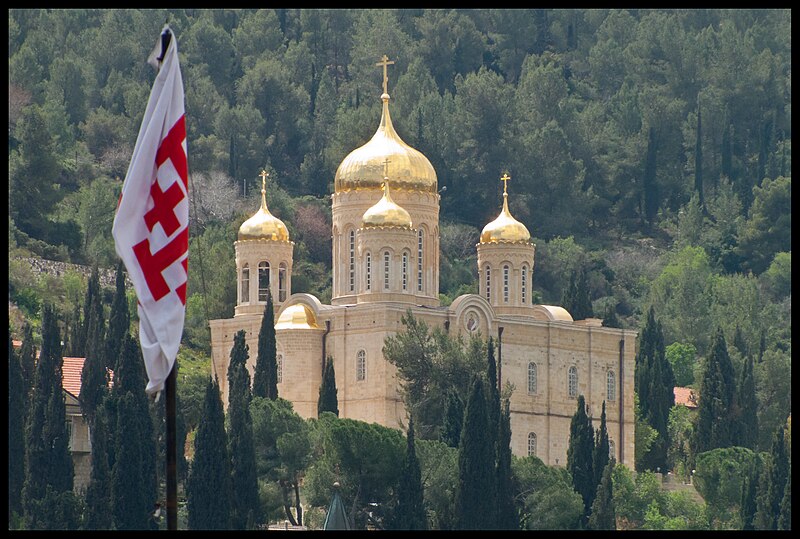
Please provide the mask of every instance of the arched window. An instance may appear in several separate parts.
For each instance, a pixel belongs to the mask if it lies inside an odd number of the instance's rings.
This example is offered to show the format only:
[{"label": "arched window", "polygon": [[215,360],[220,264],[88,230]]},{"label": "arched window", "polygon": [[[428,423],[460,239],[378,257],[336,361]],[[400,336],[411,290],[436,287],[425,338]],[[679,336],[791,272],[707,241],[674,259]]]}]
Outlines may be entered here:
[{"label": "arched window", "polygon": [[568,371],[568,394],[570,398],[576,398],[577,394],[578,378],[577,369],[575,366],[571,366]]},{"label": "arched window", "polygon": [[533,432],[528,433],[528,456],[536,456],[537,435]]},{"label": "arched window", "polygon": [[504,303],[509,303],[509,266],[504,264],[503,269],[503,297]]},{"label": "arched window", "polygon": [[280,263],[279,268],[279,301],[282,302],[286,300],[287,292],[287,267],[286,263]]},{"label": "arched window", "polygon": [[249,303],[249,292],[250,278],[249,265],[245,263],[242,268],[241,285],[241,303]]},{"label": "arched window", "polygon": [[355,287],[355,233],[352,229],[349,233],[349,291],[354,293]]},{"label": "arched window", "polygon": [[490,267],[488,264],[485,268],[485,293],[487,301],[491,301],[491,272]]},{"label": "arched window", "polygon": [[418,232],[418,247],[417,280],[417,284],[418,292],[423,292],[423,241],[424,233],[421,227]]},{"label": "arched window", "polygon": [[365,278],[366,282],[366,290],[369,291],[371,290],[371,255],[368,251],[365,256],[366,272]]},{"label": "arched window", "polygon": [[521,303],[524,304],[526,303],[527,289],[527,266],[523,265],[521,269]]},{"label": "arched window", "polygon": [[528,394],[537,394],[537,365],[531,361],[528,365]]},{"label": "arched window", "polygon": [[408,274],[408,254],[405,252],[403,252],[402,257],[402,288],[404,291],[407,290]]},{"label": "arched window", "polygon": [[356,380],[361,381],[365,380],[366,376],[366,355],[364,350],[360,350],[357,352],[356,365]]},{"label": "arched window", "polygon": [[611,458],[615,458],[615,446],[614,441],[609,439],[609,457]]},{"label": "arched window", "polygon": [[607,401],[614,401],[615,399],[616,388],[615,379],[615,375],[614,371],[609,370],[607,373]]},{"label": "arched window", "polygon": [[389,291],[390,285],[390,254],[387,250],[384,253],[384,289]]},{"label": "arched window", "polygon": [[268,262],[263,261],[258,264],[258,301],[266,302],[270,284],[270,266]]},{"label": "arched window", "polygon": [[276,360],[277,366],[277,374],[276,379],[278,384],[282,383],[282,375],[283,359],[283,355],[281,354],[277,354]]}]

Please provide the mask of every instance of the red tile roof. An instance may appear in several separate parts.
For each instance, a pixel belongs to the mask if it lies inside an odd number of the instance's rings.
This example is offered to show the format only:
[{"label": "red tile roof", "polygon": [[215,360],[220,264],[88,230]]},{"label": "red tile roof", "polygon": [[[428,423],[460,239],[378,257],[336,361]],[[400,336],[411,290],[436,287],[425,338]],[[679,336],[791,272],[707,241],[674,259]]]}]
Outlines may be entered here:
[{"label": "red tile roof", "polygon": [[675,405],[683,405],[689,408],[697,408],[699,398],[693,389],[685,387],[674,387]]}]

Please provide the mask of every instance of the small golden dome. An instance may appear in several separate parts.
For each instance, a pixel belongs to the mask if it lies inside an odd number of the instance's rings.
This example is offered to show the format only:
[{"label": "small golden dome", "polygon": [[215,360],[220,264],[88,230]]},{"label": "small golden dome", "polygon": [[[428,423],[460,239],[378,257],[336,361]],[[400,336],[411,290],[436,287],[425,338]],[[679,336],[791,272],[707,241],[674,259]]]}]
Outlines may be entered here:
[{"label": "small golden dome", "polygon": [[[335,174],[334,191],[338,192],[362,189],[380,189],[384,175],[390,176],[392,189],[437,193],[437,175],[430,162],[422,153],[406,144],[395,131],[391,119],[388,106],[389,98],[388,92],[381,95],[383,109],[380,125],[370,141],[350,153],[340,164]],[[384,164],[388,158],[391,163],[388,173],[384,173]]]},{"label": "small golden dome", "polygon": [[265,196],[266,192],[265,185],[266,172],[262,171],[262,188],[261,192],[262,196],[261,206],[258,211],[241,225],[238,232],[238,240],[255,240],[266,239],[275,241],[288,242],[289,238],[288,230],[284,223],[279,219],[272,215],[268,209]]},{"label": "small golden dome", "polygon": [[410,215],[407,211],[392,200],[390,195],[388,178],[385,179],[381,186],[383,189],[383,195],[379,201],[365,212],[362,218],[362,227],[399,227],[412,228],[412,223]]},{"label": "small golden dome", "polygon": [[319,329],[315,315],[311,308],[304,304],[298,303],[287,308],[282,312],[275,326],[275,330],[284,329]]},{"label": "small golden dome", "polygon": [[497,218],[485,226],[480,236],[480,243],[499,243],[526,242],[530,241],[530,234],[527,228],[510,214],[508,207],[507,180],[510,179],[506,173],[501,179],[504,181],[503,206],[502,210]]}]

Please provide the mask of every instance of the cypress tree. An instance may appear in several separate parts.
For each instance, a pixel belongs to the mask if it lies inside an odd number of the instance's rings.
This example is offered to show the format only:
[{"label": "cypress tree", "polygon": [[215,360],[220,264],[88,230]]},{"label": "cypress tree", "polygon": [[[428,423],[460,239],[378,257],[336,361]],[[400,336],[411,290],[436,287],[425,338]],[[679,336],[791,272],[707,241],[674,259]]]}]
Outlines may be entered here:
[{"label": "cypress tree", "polygon": [[156,451],[153,426],[147,396],[145,392],[146,380],[140,348],[135,338],[128,333],[122,341],[113,392],[113,408],[106,410],[107,415],[112,409],[115,413],[114,444],[114,458],[112,468],[111,502],[115,529],[149,529],[151,512],[157,497]]},{"label": "cypress tree", "polygon": [[476,376],[473,381],[467,403],[458,456],[459,477],[455,499],[455,514],[456,528],[464,530],[478,530],[495,529],[495,506],[486,500],[494,500],[496,494],[494,457],[495,447],[494,438],[486,435],[489,430],[489,423],[482,379]]},{"label": "cypress tree", "polygon": [[756,502],[757,498],[758,467],[755,463],[753,467],[742,481],[742,489],[740,503],[740,510],[742,521],[742,530],[754,530],[754,521],[757,508]]},{"label": "cypress tree", "polygon": [[758,417],[757,410],[758,404],[754,376],[754,362],[752,357],[748,356],[743,367],[737,391],[738,417],[736,421],[737,429],[736,445],[756,450],[758,443]]},{"label": "cypress tree", "polygon": [[[491,336],[488,341],[487,352],[487,387],[486,392],[487,416],[489,423],[489,429],[487,432],[495,444],[499,430],[500,416],[500,401],[497,378],[497,368],[494,351],[494,343]],[[496,457],[492,460],[493,466],[496,461]]]},{"label": "cypress tree", "polygon": [[394,518],[394,529],[403,530],[427,530],[427,516],[424,504],[420,465],[415,452],[415,439],[413,421],[413,417],[410,417],[407,435],[407,444],[403,467],[397,491],[397,506]]},{"label": "cypress tree", "polygon": [[248,357],[248,346],[245,341],[245,331],[241,330],[235,334],[228,373],[229,389],[229,405],[228,410],[229,426],[228,437],[229,437],[233,491],[232,504],[232,529],[246,529],[249,515],[260,522],[260,511],[252,422],[249,406],[251,401],[250,378],[246,365]]},{"label": "cypress tree", "polygon": [[702,144],[702,130],[701,111],[699,95],[698,94],[697,103],[696,139],[695,152],[695,189],[699,197],[699,202],[704,214],[705,212],[703,176],[703,169],[702,165],[703,161]]},{"label": "cypress tree", "polygon": [[519,517],[514,500],[514,491],[513,478],[511,466],[512,456],[511,446],[510,405],[509,400],[505,399],[501,414],[498,438],[497,463],[497,498],[498,502],[497,513],[497,529],[518,530],[520,526]]},{"label": "cypress tree", "polygon": [[713,340],[701,386],[697,415],[697,421],[693,441],[695,454],[721,447],[728,447],[732,445],[732,420],[733,402],[735,391],[735,384],[732,364],[729,357],[722,329],[718,328]]},{"label": "cypress tree", "polygon": [[572,316],[576,320],[581,320],[595,316],[594,315],[590,295],[587,271],[581,268],[574,271],[571,275],[568,287],[562,295],[562,305]]},{"label": "cypress tree", "polygon": [[231,475],[227,435],[225,431],[223,406],[218,385],[209,377],[203,405],[203,418],[198,427],[194,443],[195,454],[191,464],[186,486],[188,510],[188,525],[190,530],[230,530],[232,494]]},{"label": "cypress tree", "polygon": [[618,328],[622,328],[621,322],[617,316],[615,306],[609,303],[606,307],[603,314],[602,327]]},{"label": "cypress tree", "polygon": [[735,328],[733,340],[733,346],[738,350],[742,357],[746,357],[749,355],[748,348],[747,344],[742,333],[740,326],[737,324]]},{"label": "cypress tree", "polygon": [[331,412],[338,416],[339,415],[337,394],[338,392],[335,379],[335,373],[332,356],[328,356],[326,359],[323,374],[322,382],[320,386],[320,392],[318,400],[318,416],[326,411]]},{"label": "cypress tree", "polygon": [[593,455],[593,468],[595,489],[600,483],[605,469],[610,457],[610,447],[606,419],[606,404],[603,400],[600,424],[596,432],[596,438]]},{"label": "cypress tree", "polygon": [[780,512],[778,516],[777,525],[777,530],[791,530],[791,472],[788,475],[783,497],[780,506]]},{"label": "cypress tree", "polygon": [[11,524],[13,514],[22,515],[22,503],[21,492],[23,487],[25,476],[25,410],[27,406],[27,392],[22,367],[13,347],[10,326],[9,329],[8,384],[8,505],[9,524]]},{"label": "cypress tree", "polygon": [[24,384],[26,390],[25,397],[26,409],[24,417],[27,417],[27,406],[30,401],[31,395],[34,387],[36,366],[36,349],[31,325],[26,321],[23,327],[22,345],[18,353],[18,357],[23,374]]},{"label": "cypress tree", "polygon": [[635,369],[635,389],[639,397],[642,418],[659,434],[650,450],[642,459],[642,468],[654,470],[658,468],[667,469],[667,449],[669,445],[668,420],[670,410],[674,404],[674,392],[675,380],[674,373],[665,353],[664,338],[661,323],[655,319],[654,309],[651,305],[645,325],[640,335],[639,350],[636,356]]},{"label": "cypress tree", "polygon": [[109,377],[106,369],[107,361],[105,357],[106,348],[105,339],[105,328],[103,316],[103,309],[99,292],[99,276],[96,266],[92,272],[88,287],[95,290],[86,320],[86,341],[84,349],[86,355],[81,375],[81,409],[90,426],[93,425],[97,410],[103,401],[108,390],[108,383]]},{"label": "cypress tree", "polygon": [[569,444],[567,454],[567,469],[571,475],[574,489],[581,495],[584,503],[584,515],[583,522],[586,523],[596,491],[593,468],[594,432],[591,421],[586,412],[585,400],[583,395],[578,395],[577,409],[571,420]]},{"label": "cypress tree", "polygon": [[731,126],[726,119],[725,127],[723,129],[721,145],[722,145],[721,152],[721,174],[733,182],[732,152],[731,131]]},{"label": "cypress tree", "polygon": [[659,203],[659,191],[657,183],[657,141],[654,127],[649,127],[648,143],[642,183],[644,206],[644,218],[651,226],[657,214]]},{"label": "cypress tree", "polygon": [[448,391],[446,409],[443,428],[442,430],[441,441],[448,445],[449,447],[458,448],[461,435],[461,430],[464,419],[464,405],[457,393],[453,391]]},{"label": "cypress tree", "polygon": [[65,400],[62,388],[62,373],[63,359],[61,353],[60,336],[55,313],[51,306],[44,305],[42,315],[42,348],[36,369],[35,382],[26,429],[26,474],[23,489],[23,505],[26,529],[50,529],[61,527],[65,520],[72,520],[65,516],[57,522],[53,521],[55,514],[44,510],[45,500],[49,492],[49,502],[64,500],[61,494],[73,492],[73,464],[69,448],[69,434],[67,430]]},{"label": "cypress tree", "polygon": [[781,505],[786,490],[788,478],[791,473],[785,439],[785,430],[782,425],[776,432],[773,437],[772,445],[767,463],[763,470],[762,478],[758,485],[757,504],[757,510],[755,518],[755,528],[766,530],[777,530],[781,509]]},{"label": "cypress tree", "polygon": [[86,507],[85,528],[92,530],[111,530],[113,522],[111,500],[111,471],[108,464],[107,442],[108,432],[104,414],[98,414],[90,431],[92,443],[92,467],[90,480],[85,497]]},{"label": "cypress tree", "polygon": [[268,398],[274,400],[278,398],[277,377],[277,354],[273,303],[271,294],[269,291],[258,338],[258,349],[253,380],[253,396]]},{"label": "cypress tree", "polygon": [[66,338],[66,349],[71,357],[79,357],[83,356],[83,350],[82,339],[84,338],[81,333],[83,323],[81,317],[81,308],[79,305],[75,305],[71,316],[67,316],[67,325],[66,329],[67,333]]},{"label": "cypress tree", "polygon": [[116,269],[115,284],[115,292],[110,311],[108,329],[106,342],[107,346],[106,353],[106,367],[112,371],[116,371],[116,364],[119,357],[120,347],[125,334],[129,331],[130,323],[130,315],[128,309],[124,272],[124,267],[121,261],[117,265]]},{"label": "cypress tree", "polygon": [[587,527],[592,530],[616,530],[616,521],[615,508],[613,498],[613,492],[612,475],[615,462],[613,456],[604,467],[599,484],[598,484]]}]

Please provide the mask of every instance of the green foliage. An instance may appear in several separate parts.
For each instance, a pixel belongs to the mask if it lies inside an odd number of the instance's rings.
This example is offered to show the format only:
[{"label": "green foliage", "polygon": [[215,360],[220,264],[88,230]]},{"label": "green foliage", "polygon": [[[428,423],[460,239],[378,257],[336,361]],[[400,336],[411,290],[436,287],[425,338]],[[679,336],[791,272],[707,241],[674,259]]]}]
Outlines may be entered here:
[{"label": "green foliage", "polygon": [[736,398],[738,410],[738,418],[735,441],[738,445],[755,450],[758,446],[758,419],[757,414],[758,402],[756,396],[756,389],[754,375],[754,362],[752,356],[748,356],[745,361],[737,386],[737,394]]},{"label": "green foliage", "polygon": [[781,507],[791,473],[789,449],[785,435],[786,430],[782,425],[774,434],[768,459],[762,468],[758,483],[757,496],[757,509],[754,518],[754,528],[764,530],[777,530],[780,521]]},{"label": "green foliage", "polygon": [[696,427],[693,440],[693,450],[696,455],[715,448],[726,447],[733,445],[733,427],[732,420],[738,420],[734,406],[736,386],[734,369],[730,359],[722,330],[719,327],[715,334],[704,376],[701,384]]},{"label": "green foliage", "polygon": [[22,499],[21,495],[25,477],[25,421],[27,405],[28,388],[25,383],[22,366],[16,353],[13,348],[11,329],[9,328],[8,373],[8,453],[9,457],[8,468],[8,505],[9,523],[13,516],[22,514]]},{"label": "green foliage", "polygon": [[670,411],[668,423],[668,431],[670,443],[667,454],[668,460],[668,469],[672,470],[675,476],[682,479],[685,483],[689,481],[694,456],[691,442],[694,429],[694,412],[686,406],[676,404]]},{"label": "green foliage", "polygon": [[200,423],[194,443],[195,451],[186,486],[189,522],[189,529],[195,530],[212,529],[230,529],[232,494],[231,475],[227,435],[225,431],[223,407],[219,387],[211,378],[207,378],[203,409],[204,422]]},{"label": "green foliage", "polygon": [[753,188],[754,200],[747,221],[743,222],[739,232],[739,254],[745,258],[744,267],[758,274],[768,269],[777,253],[791,251],[791,177],[780,177],[773,179],[765,179],[763,183]]},{"label": "green foliage", "polygon": [[504,399],[502,411],[501,409],[500,424],[497,440],[497,497],[498,501],[497,508],[497,529],[520,530],[519,514],[514,500],[512,466],[511,436],[510,413],[510,399]]},{"label": "green foliage", "polygon": [[413,416],[409,420],[406,449],[399,484],[397,488],[397,505],[393,517],[393,529],[408,530],[428,530],[427,519],[424,504],[420,465],[416,455],[413,425]]},{"label": "green foliage", "polygon": [[708,515],[714,529],[735,529],[739,527],[741,508],[741,494],[744,480],[756,465],[756,455],[749,449],[742,447],[729,447],[716,449],[697,455],[696,464],[696,469],[693,479],[694,486],[706,502]]},{"label": "green foliage", "polygon": [[779,252],[774,257],[768,269],[761,275],[761,279],[765,284],[771,295],[774,299],[779,300],[791,295],[791,252]]},{"label": "green foliage", "polygon": [[697,358],[697,350],[692,344],[675,342],[667,346],[665,350],[665,355],[672,368],[675,378],[675,385],[682,387],[692,386],[694,382],[694,368]]},{"label": "green foliage", "polygon": [[84,518],[86,528],[94,530],[112,530],[113,518],[111,499],[111,470],[108,463],[107,441],[108,431],[104,415],[100,414],[95,419],[90,433],[92,438],[92,465],[90,481],[85,494],[86,512]]},{"label": "green foliage", "polygon": [[571,420],[569,443],[567,454],[567,468],[572,478],[573,487],[581,496],[584,502],[583,525],[587,522],[597,486],[592,466],[595,443],[594,429],[586,411],[586,405],[583,395],[579,395],[577,401],[577,409]]},{"label": "green foliage", "polygon": [[582,268],[571,275],[569,284],[562,297],[561,304],[572,316],[574,320],[582,320],[594,316],[591,300],[589,295],[588,278],[585,270]]},{"label": "green foliage", "polygon": [[603,469],[601,479],[598,484],[596,493],[588,523],[588,529],[597,530],[616,530],[616,517],[613,502],[612,474],[615,460],[612,457]]},{"label": "green foliage", "polygon": [[574,530],[581,529],[581,522],[584,512],[583,498],[573,487],[571,478],[566,468],[546,466],[540,459],[534,456],[513,459],[512,466],[516,493],[521,502],[521,528],[528,530]]}]

